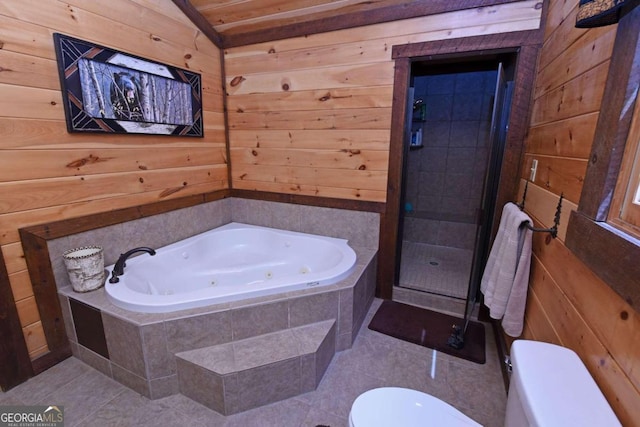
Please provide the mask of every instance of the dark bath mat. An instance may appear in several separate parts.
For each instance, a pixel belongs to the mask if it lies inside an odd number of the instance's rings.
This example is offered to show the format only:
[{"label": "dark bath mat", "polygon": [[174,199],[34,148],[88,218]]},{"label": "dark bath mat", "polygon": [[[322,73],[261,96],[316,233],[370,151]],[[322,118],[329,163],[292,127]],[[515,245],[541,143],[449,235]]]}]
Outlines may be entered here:
[{"label": "dark bath mat", "polygon": [[385,299],[377,311],[368,327],[373,330],[406,341],[430,348],[483,365],[486,361],[485,352],[485,329],[482,323],[470,321],[465,336],[464,347],[458,350],[449,346],[447,342],[453,331],[451,326],[456,325],[463,326],[463,319],[429,310]]}]

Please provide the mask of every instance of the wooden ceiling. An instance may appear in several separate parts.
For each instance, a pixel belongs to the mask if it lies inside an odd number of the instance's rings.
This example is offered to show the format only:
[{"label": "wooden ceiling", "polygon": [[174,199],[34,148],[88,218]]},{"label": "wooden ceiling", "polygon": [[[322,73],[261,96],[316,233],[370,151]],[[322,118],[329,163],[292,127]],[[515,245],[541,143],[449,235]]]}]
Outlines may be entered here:
[{"label": "wooden ceiling", "polygon": [[325,0],[172,0],[215,44],[222,48],[238,46],[298,36],[414,17],[513,2],[517,0]]}]

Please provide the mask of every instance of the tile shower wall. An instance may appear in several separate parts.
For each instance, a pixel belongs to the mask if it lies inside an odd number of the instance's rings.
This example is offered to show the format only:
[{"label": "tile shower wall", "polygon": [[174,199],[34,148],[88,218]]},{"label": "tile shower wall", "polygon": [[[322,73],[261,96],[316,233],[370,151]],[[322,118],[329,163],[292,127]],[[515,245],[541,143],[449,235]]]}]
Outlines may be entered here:
[{"label": "tile shower wall", "polygon": [[415,99],[422,99],[427,108],[424,122],[412,122],[412,131],[422,127],[424,148],[410,151],[408,155],[405,201],[412,205],[412,211],[406,212],[403,239],[411,241],[467,249],[473,248],[476,227],[474,223],[476,210],[480,205],[489,149],[489,138],[493,97],[495,87],[496,70],[414,77]]}]

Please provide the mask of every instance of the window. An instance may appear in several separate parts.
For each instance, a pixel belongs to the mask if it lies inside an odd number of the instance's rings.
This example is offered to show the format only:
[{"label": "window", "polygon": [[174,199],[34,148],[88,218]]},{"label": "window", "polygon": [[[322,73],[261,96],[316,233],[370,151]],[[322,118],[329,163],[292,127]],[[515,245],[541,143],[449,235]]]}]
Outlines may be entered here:
[{"label": "window", "polygon": [[577,211],[572,212],[569,220],[565,244],[574,254],[636,310],[640,312],[640,286],[637,281],[640,274],[640,206],[637,202],[638,195],[639,163],[640,102],[638,98],[640,82],[640,6],[631,11],[618,22],[616,38],[590,158]]},{"label": "window", "polygon": [[640,142],[640,102],[636,101],[630,128],[628,136],[626,140],[626,144],[619,176],[608,217],[608,222],[614,226],[639,238],[640,238]]}]

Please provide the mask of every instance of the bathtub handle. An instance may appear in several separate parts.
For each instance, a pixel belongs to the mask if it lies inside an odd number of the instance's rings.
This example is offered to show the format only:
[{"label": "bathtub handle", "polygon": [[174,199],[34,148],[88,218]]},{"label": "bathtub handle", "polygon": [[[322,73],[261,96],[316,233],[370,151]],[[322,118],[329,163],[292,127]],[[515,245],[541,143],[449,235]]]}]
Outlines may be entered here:
[{"label": "bathtub handle", "polygon": [[156,254],[156,252],[154,249],[147,247],[139,247],[130,250],[121,255],[114,266],[111,277],[109,280],[110,283],[119,283],[119,276],[124,275],[124,268],[126,265],[125,261],[133,254],[139,252],[147,252],[152,256]]}]

